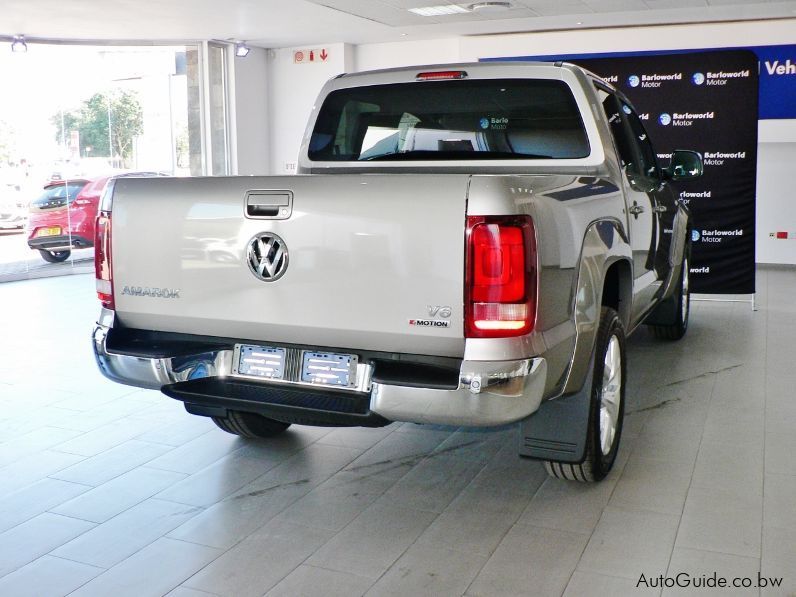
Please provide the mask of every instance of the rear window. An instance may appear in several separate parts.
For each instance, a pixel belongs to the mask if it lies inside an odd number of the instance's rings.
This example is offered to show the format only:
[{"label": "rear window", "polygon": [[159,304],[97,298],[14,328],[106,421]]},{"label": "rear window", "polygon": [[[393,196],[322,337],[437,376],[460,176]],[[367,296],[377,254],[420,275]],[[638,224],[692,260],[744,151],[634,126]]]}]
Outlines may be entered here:
[{"label": "rear window", "polygon": [[379,85],[338,90],[329,94],[322,105],[310,142],[309,159],[315,161],[479,160],[532,159],[573,159],[587,157],[590,152],[587,135],[575,99],[565,82],[553,80],[455,80]]},{"label": "rear window", "polygon": [[84,181],[72,183],[55,185],[45,188],[43,194],[33,201],[32,205],[39,207],[51,207],[62,206],[72,202],[86,184]]}]

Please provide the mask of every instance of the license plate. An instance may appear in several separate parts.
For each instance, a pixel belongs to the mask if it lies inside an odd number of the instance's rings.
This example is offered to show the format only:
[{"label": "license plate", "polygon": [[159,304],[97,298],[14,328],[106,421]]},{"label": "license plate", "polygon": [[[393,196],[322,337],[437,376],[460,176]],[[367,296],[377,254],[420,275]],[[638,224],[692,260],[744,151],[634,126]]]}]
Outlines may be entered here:
[{"label": "license plate", "polygon": [[249,345],[239,345],[238,349],[237,374],[249,376],[280,380],[284,378],[286,355],[286,349],[277,347]]},{"label": "license plate", "polygon": [[354,355],[304,351],[302,355],[302,368],[301,381],[317,384],[350,387],[356,384],[358,357]]},{"label": "license plate", "polygon": [[61,234],[61,227],[48,227],[46,228],[42,228],[38,230],[37,235],[38,237],[45,236],[57,236]]}]

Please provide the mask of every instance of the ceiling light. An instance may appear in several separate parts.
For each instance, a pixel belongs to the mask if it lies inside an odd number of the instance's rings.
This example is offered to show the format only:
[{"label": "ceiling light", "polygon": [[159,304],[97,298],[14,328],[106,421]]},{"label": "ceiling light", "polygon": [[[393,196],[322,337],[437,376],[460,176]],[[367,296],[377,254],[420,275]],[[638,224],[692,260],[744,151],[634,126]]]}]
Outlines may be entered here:
[{"label": "ceiling light", "polygon": [[482,13],[494,13],[507,11],[512,7],[511,3],[506,1],[483,1],[470,5],[470,10]]},{"label": "ceiling light", "polygon": [[24,39],[24,36],[20,35],[21,36],[15,36],[11,44],[11,48],[12,52],[23,53],[27,51],[27,45]]},{"label": "ceiling light", "polygon": [[428,17],[449,15],[466,13],[470,12],[466,7],[454,4],[450,4],[448,5],[440,5],[414,8],[407,9],[411,12],[420,16]]},{"label": "ceiling light", "polygon": [[250,51],[250,49],[245,42],[237,42],[235,45],[235,53],[236,57],[246,57]]}]

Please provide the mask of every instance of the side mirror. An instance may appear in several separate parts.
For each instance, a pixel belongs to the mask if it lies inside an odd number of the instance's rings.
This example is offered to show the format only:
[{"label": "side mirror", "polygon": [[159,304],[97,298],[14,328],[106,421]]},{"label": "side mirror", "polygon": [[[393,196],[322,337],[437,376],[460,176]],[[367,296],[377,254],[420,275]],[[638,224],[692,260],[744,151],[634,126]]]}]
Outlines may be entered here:
[{"label": "side mirror", "polygon": [[664,176],[670,180],[676,181],[696,179],[703,174],[703,164],[702,157],[698,152],[687,150],[675,150],[672,155],[669,167],[664,170]]}]

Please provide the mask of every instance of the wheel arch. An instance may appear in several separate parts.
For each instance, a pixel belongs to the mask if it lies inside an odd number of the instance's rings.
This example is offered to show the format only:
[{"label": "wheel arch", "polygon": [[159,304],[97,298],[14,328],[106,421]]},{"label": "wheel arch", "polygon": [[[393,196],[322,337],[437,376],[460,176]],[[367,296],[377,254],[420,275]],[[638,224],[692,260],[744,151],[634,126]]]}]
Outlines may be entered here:
[{"label": "wheel arch", "polygon": [[601,306],[606,305],[616,309],[623,324],[627,328],[632,310],[632,250],[621,222],[612,218],[594,221],[586,228],[573,293],[573,313],[576,335],[571,363],[566,381],[562,388],[561,395],[577,392],[587,380],[589,369],[588,364],[593,350],[600,319]]},{"label": "wheel arch", "polygon": [[618,258],[606,263],[606,269],[603,279],[603,286],[601,304],[616,310],[625,329],[629,329],[631,315],[633,275],[630,259]]}]

